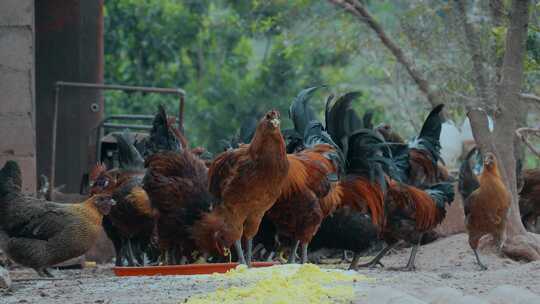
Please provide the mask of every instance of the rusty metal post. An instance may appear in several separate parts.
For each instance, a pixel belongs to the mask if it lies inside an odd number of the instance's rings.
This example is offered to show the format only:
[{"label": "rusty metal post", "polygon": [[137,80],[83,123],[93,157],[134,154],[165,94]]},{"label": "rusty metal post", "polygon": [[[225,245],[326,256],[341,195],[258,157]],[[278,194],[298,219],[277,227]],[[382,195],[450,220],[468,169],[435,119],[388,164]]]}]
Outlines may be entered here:
[{"label": "rusty metal post", "polygon": [[61,86],[57,84],[55,87],[55,95],[53,109],[53,116],[52,121],[53,121],[51,137],[51,151],[50,174],[50,180],[48,196],[48,200],[53,200],[53,191],[55,187],[55,176],[56,150],[57,132],[58,118],[58,109],[60,94]]}]

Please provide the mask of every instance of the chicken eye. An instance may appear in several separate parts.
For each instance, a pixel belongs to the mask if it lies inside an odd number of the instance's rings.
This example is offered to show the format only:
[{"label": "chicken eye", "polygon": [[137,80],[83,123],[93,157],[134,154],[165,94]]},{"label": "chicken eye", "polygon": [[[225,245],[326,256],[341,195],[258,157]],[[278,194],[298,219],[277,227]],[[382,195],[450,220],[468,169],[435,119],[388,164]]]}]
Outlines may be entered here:
[{"label": "chicken eye", "polygon": [[102,178],[104,179],[99,179],[94,183],[94,187],[95,186],[103,188],[107,187],[109,183],[108,179]]}]

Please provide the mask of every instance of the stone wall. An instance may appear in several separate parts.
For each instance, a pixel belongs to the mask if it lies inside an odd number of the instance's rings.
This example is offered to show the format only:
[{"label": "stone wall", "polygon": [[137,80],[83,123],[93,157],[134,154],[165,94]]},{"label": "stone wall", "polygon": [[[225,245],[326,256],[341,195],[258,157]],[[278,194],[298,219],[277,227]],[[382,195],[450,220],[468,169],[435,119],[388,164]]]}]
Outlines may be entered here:
[{"label": "stone wall", "polygon": [[34,192],[36,188],[35,108],[35,106],[34,33],[34,0],[1,0],[0,5],[0,133],[0,166],[7,160],[14,160],[18,161],[23,172],[23,189],[27,192]]}]

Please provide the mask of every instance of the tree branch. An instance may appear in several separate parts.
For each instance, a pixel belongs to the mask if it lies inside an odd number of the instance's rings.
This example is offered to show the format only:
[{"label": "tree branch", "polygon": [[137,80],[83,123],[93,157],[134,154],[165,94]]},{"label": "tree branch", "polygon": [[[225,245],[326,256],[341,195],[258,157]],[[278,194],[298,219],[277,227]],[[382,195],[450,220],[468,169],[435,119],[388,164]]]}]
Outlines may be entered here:
[{"label": "tree branch", "polygon": [[529,140],[528,137],[530,135],[534,135],[538,137],[540,137],[540,128],[531,128],[523,127],[525,128],[520,128],[515,131],[517,137],[521,139],[526,145],[533,154],[539,158],[540,158],[540,150],[536,149]]},{"label": "tree branch", "polygon": [[420,90],[426,97],[428,101],[432,106],[436,106],[438,103],[436,94],[430,90],[428,82],[420,74],[416,69],[413,64],[405,55],[399,46],[394,43],[383,30],[381,26],[371,15],[358,0],[330,0],[328,1],[343,9],[356,17],[362,22],[369,26],[376,34],[381,41],[391,52],[399,63],[403,65]]},{"label": "tree branch", "polygon": [[527,93],[520,93],[520,98],[525,101],[533,102],[537,102],[540,103],[540,97],[533,94]]}]

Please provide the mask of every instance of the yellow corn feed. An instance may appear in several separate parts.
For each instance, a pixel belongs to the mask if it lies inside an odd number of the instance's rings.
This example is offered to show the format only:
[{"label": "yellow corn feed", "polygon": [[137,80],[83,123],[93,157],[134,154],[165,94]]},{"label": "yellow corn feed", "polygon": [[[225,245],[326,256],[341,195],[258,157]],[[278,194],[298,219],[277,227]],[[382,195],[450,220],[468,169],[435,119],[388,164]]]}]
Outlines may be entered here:
[{"label": "yellow corn feed", "polygon": [[230,284],[243,284],[248,286],[237,286],[226,288],[219,288],[214,292],[204,295],[194,296],[186,302],[190,304],[205,304],[216,303],[225,304],[248,303],[258,304],[299,303],[350,303],[355,297],[352,282],[363,281],[368,281],[368,277],[352,272],[347,272],[339,270],[321,269],[312,263],[302,265],[284,265],[261,268],[248,268],[242,265],[224,274],[215,274],[211,277],[226,281]]}]

